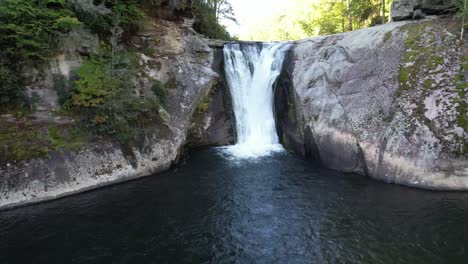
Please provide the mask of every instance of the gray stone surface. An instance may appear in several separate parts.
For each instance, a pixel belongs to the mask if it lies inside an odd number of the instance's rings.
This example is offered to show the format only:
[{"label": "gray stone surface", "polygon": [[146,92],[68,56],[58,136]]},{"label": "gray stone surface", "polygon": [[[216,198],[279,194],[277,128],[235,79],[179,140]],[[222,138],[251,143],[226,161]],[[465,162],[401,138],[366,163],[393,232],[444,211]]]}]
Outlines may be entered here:
[{"label": "gray stone surface", "polygon": [[204,102],[206,109],[199,107],[196,111],[192,120],[189,134],[188,143],[190,147],[207,146],[221,146],[235,143],[234,113],[233,113],[230,94],[225,83],[220,80],[220,83],[214,87],[212,91],[205,97],[206,102]]},{"label": "gray stone surface", "polygon": [[[290,83],[288,99],[276,108],[283,106],[282,116],[277,113],[280,125],[280,136],[288,148],[319,161],[328,168],[348,172],[354,172],[390,182],[431,189],[456,190],[468,190],[468,158],[465,148],[468,137],[467,129],[461,127],[456,118],[466,113],[460,113],[457,107],[461,102],[467,102],[468,98],[461,98],[456,87],[456,80],[460,73],[460,60],[464,52],[456,35],[448,31],[450,20],[439,19],[418,23],[398,22],[336,35],[307,39],[296,43],[286,64],[285,73],[279,82]],[[281,90],[288,89],[288,84],[276,88]],[[288,123],[283,120],[298,120]]]},{"label": "gray stone surface", "polygon": [[398,21],[408,19],[412,17],[413,12],[414,8],[412,0],[396,0],[392,2],[391,7],[390,16],[393,22],[394,21]]},{"label": "gray stone surface", "polygon": [[413,20],[416,20],[425,18],[426,15],[423,13],[421,9],[417,9],[415,10],[414,11],[412,17]]},{"label": "gray stone surface", "polygon": [[418,19],[423,18],[418,15],[419,12],[430,15],[434,15],[452,13],[455,11],[458,4],[457,0],[396,0],[392,2],[390,16],[393,21],[398,21],[408,19]]}]

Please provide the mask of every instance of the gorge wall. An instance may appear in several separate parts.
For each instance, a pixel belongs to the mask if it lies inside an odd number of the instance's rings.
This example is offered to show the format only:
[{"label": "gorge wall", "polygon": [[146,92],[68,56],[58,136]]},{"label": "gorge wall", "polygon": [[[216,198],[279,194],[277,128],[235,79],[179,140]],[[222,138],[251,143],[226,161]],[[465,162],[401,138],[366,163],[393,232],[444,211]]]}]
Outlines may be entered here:
[{"label": "gorge wall", "polygon": [[320,161],[326,167],[345,172],[353,172],[389,182],[430,189],[449,190],[468,190],[468,131],[466,50],[459,38],[459,23],[452,18],[440,18],[414,22],[398,22],[336,35],[313,38],[297,42],[292,49],[283,73],[276,86],[276,107],[278,130],[283,143],[289,149],[312,159]]},{"label": "gorge wall", "polygon": [[[145,74],[136,77],[134,81],[134,92],[144,98],[155,97],[152,87],[154,79],[163,85],[166,92],[165,107],[160,107],[158,117],[133,145],[122,145],[111,139],[103,138],[81,143],[76,149],[50,149],[40,157],[21,160],[13,160],[0,164],[0,208],[4,208],[56,198],[106,185],[153,174],[170,168],[183,154],[185,145],[225,145],[233,142],[232,111],[228,106],[230,98],[222,76],[222,58],[222,46],[209,47],[209,41],[194,31],[192,27],[193,19],[168,20],[153,18],[147,20],[142,28],[123,49],[136,49]],[[41,136],[50,137],[50,127],[65,126],[75,123],[73,116],[63,115],[60,110],[59,103],[60,92],[73,80],[73,72],[82,64],[86,57],[98,49],[100,41],[98,36],[83,28],[78,28],[71,32],[59,42],[60,48],[57,56],[41,68],[31,68],[24,73],[28,81],[26,92],[31,100],[35,110],[23,118],[8,113],[1,116],[1,125],[9,125],[13,124],[23,130],[17,131],[19,135],[6,135],[12,137],[32,133]],[[24,137],[18,137],[19,148],[36,142],[25,142]],[[31,157],[33,153],[25,153],[25,157]]]},{"label": "gorge wall", "polygon": [[[458,21],[451,18],[438,18],[412,22],[397,22],[341,34],[313,38],[294,42],[284,64],[283,70],[275,85],[275,111],[277,130],[282,143],[289,150],[314,160],[331,169],[362,174],[388,182],[439,190],[468,190],[468,138],[467,57],[465,43],[459,40]],[[136,49],[145,74],[136,76],[133,91],[143,98],[155,96],[152,86],[154,79],[163,84],[167,94],[164,107],[159,108],[158,120],[129,146],[104,138],[83,142],[74,149],[48,149],[45,155],[0,164],[0,209],[56,198],[106,185],[150,175],[167,169],[179,160],[186,146],[192,147],[225,145],[234,143],[235,128],[230,96],[224,76],[222,42],[208,40],[194,31],[191,19],[168,20],[153,18],[145,21],[145,25],[124,48]],[[0,125],[15,124],[39,135],[51,136],[50,126],[67,126],[75,123],[74,117],[60,112],[60,94],[73,80],[73,73],[89,55],[99,49],[100,37],[82,28],[74,30],[60,41],[60,52],[46,65],[40,69],[32,67],[24,73],[28,81],[26,92],[35,107],[33,112],[24,118],[10,114],[2,114]],[[13,131],[12,138],[18,136],[22,145],[35,144],[24,138],[25,131]],[[33,155],[27,152],[23,156]]]}]

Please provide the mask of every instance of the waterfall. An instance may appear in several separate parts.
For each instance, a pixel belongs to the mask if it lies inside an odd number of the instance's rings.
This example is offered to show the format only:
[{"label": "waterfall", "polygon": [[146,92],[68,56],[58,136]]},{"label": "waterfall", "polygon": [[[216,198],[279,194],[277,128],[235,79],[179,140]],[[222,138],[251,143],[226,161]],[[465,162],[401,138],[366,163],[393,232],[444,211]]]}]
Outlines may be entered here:
[{"label": "waterfall", "polygon": [[274,43],[256,44],[249,44],[229,43],[224,46],[225,72],[231,94],[234,113],[236,121],[237,137],[237,141],[236,145],[225,148],[228,153],[236,157],[244,158],[264,156],[276,151],[284,150],[280,144],[277,136],[273,111],[273,84],[279,75],[286,53],[289,48],[289,44]]}]

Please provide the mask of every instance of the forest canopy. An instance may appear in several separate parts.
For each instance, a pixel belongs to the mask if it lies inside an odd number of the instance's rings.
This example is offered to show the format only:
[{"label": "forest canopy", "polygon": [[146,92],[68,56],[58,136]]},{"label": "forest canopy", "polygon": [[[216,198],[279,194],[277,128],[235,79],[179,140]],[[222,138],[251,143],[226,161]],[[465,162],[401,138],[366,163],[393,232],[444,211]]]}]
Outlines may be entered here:
[{"label": "forest canopy", "polygon": [[251,28],[244,34],[240,36],[241,39],[252,40],[296,40],[312,36],[333,34],[381,24],[389,21],[390,0],[290,0],[286,9],[279,13],[273,15],[261,23]]}]

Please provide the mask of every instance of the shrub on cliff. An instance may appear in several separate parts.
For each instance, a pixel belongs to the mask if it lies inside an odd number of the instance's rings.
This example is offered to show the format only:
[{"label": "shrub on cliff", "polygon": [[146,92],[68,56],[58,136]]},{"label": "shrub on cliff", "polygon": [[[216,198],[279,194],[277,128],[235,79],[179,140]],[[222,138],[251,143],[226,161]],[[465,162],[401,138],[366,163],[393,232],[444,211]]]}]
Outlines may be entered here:
[{"label": "shrub on cliff", "polygon": [[159,108],[159,102],[154,98],[141,98],[134,93],[134,77],[141,73],[138,56],[134,53],[130,52],[121,52],[113,54],[107,50],[98,55],[94,56],[84,63],[79,69],[77,73],[79,78],[76,82],[72,97],[65,105],[71,111],[79,114],[82,124],[90,129],[95,135],[102,136],[109,136],[124,144],[134,138],[143,127],[145,122],[149,120],[154,120],[158,118]]},{"label": "shrub on cliff", "polygon": [[216,11],[209,5],[203,2],[201,2],[193,6],[193,10],[195,17],[194,29],[198,32],[205,35],[210,38],[217,39],[226,40],[230,40],[231,38],[225,27],[218,22],[216,15]]}]

